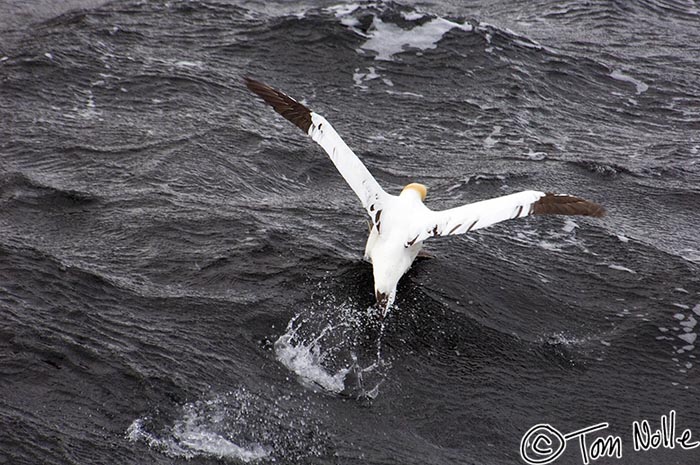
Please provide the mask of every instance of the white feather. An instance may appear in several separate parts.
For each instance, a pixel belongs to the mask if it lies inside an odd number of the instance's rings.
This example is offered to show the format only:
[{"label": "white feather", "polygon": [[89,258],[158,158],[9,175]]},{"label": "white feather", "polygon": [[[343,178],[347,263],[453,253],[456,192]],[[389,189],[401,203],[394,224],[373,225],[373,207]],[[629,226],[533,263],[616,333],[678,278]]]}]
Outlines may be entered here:
[{"label": "white feather", "polygon": [[327,120],[316,112],[311,112],[311,125],[308,132],[312,139],[324,149],[340,173],[358,197],[374,222],[376,216],[376,212],[383,209],[386,202],[390,195],[385,192],[360,160],[342,139]]},{"label": "white feather", "polygon": [[523,191],[517,193],[464,205],[459,207],[441,211],[433,211],[426,208],[426,212],[416,221],[406,236],[406,241],[411,244],[423,241],[431,237],[461,234],[486,227],[510,219],[528,216],[531,210],[531,206],[546,193],[538,191]]}]

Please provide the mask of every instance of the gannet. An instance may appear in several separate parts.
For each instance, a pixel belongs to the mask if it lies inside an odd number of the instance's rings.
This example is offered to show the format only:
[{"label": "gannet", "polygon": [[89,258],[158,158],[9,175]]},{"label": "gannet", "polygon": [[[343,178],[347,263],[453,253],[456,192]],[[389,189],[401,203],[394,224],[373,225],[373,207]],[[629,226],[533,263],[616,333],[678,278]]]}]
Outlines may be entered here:
[{"label": "gannet", "polygon": [[280,114],[307,134],[324,149],[340,173],[360,200],[371,219],[370,231],[364,254],[365,259],[372,263],[375,295],[378,307],[386,314],[395,299],[398,282],[410,267],[421,249],[424,241],[430,238],[461,234],[483,228],[506,220],[535,215],[559,214],[601,217],[606,213],[602,206],[570,195],[530,190],[481,201],[441,211],[430,210],[424,203],[427,193],[427,186],[419,183],[411,183],[405,186],[398,196],[387,193],[378,183],[361,161],[342,139],[326,119],[287,95],[247,76],[244,80],[247,87],[270,105]]}]

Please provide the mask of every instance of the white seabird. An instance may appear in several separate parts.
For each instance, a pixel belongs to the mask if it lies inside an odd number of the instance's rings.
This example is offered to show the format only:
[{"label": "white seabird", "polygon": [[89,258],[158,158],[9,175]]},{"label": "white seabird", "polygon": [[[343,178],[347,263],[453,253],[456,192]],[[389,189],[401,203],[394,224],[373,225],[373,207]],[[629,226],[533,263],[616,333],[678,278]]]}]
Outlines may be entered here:
[{"label": "white seabird", "polygon": [[372,220],[372,224],[365,250],[365,259],[371,261],[373,268],[375,295],[378,305],[385,313],[394,301],[398,282],[414,261],[427,238],[461,234],[492,225],[501,221],[533,215],[554,214],[602,217],[605,213],[604,207],[574,196],[529,190],[473,203],[442,211],[433,211],[424,205],[428,189],[420,183],[407,184],[398,196],[389,194],[383,190],[361,161],[345,143],[326,119],[285,94],[262,83],[246,77],[245,85],[283,116],[305,132],[325,150],[338,170],[358,197]]}]

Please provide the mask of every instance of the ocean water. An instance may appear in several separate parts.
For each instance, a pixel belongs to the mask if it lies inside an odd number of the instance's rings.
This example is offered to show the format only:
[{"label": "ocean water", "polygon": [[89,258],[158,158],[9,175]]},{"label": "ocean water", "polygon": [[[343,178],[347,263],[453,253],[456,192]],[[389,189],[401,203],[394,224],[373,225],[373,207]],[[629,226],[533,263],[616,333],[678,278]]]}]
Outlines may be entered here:
[{"label": "ocean water", "polygon": [[[549,424],[563,434],[605,422],[610,427],[596,434],[621,436],[622,456],[599,459],[606,464],[700,464],[700,447],[634,451],[631,425],[642,420],[659,429],[661,416],[675,411],[678,435],[687,427],[700,440],[700,377],[697,344],[700,315],[700,3],[693,1],[424,1],[419,3],[311,1],[21,1],[0,0],[0,463],[15,464],[268,464],[522,464],[521,439],[536,424]],[[527,189],[570,193],[604,204],[609,214],[604,219],[539,217],[507,222],[463,236],[425,242],[433,258],[418,260],[400,283],[396,305],[382,322],[373,306],[372,267],[361,259],[367,230],[363,209],[321,149],[244,88],[241,76],[252,76],[288,93],[327,118],[389,193],[414,180],[429,186],[427,205],[436,210]],[[583,464],[577,440],[571,440],[555,464]]]}]

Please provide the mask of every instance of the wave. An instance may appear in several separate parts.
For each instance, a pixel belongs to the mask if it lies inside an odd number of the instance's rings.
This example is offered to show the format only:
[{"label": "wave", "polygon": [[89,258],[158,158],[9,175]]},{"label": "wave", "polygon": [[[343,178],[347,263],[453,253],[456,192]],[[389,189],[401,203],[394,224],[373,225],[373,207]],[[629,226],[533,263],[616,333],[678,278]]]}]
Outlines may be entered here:
[{"label": "wave", "polygon": [[22,173],[14,172],[0,174],[0,202],[18,202],[48,208],[61,208],[80,207],[98,202],[100,200],[99,196],[89,193],[81,191],[56,187],[41,182]]}]

